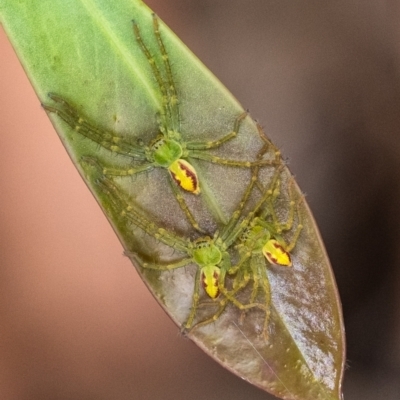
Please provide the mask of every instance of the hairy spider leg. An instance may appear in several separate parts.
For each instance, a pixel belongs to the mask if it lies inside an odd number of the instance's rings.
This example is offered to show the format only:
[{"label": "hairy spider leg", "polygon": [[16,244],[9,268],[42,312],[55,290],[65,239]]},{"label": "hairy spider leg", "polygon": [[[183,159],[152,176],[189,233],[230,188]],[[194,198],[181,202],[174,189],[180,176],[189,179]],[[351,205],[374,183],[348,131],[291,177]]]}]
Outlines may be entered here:
[{"label": "hairy spider leg", "polygon": [[170,175],[168,175],[171,188],[176,199],[181,209],[184,213],[192,226],[198,231],[201,233],[204,233],[204,230],[202,230],[188,207],[184,198],[177,187],[177,186]]},{"label": "hairy spider leg", "polygon": [[[252,172],[251,179],[244,193],[237,209],[233,212],[231,217],[224,229],[221,235],[222,240],[226,240],[227,236],[231,232],[232,232],[238,221],[245,205],[247,202],[253,189],[255,184],[258,180],[258,174],[260,169],[260,165],[257,165],[252,168]],[[269,143],[264,143],[264,146],[260,150],[257,155],[257,160],[260,160],[269,149],[272,145]],[[278,163],[280,159],[280,153],[275,150],[275,159]]]},{"label": "hairy spider leg", "polygon": [[[246,189],[244,193],[237,209],[233,212],[231,217],[224,229],[221,235],[222,240],[226,240],[228,235],[232,232],[238,221],[242,213],[243,209],[249,198],[253,190],[255,184],[258,183],[258,176],[261,165],[255,165],[252,169],[252,173],[250,182]],[[272,147],[274,151],[274,160],[280,171],[282,169],[281,156],[280,152],[268,139],[265,135],[261,128],[259,124],[257,124],[259,134],[264,143],[263,147],[259,151],[256,157],[257,160],[261,160],[268,150]],[[246,227],[242,228],[245,229]]]},{"label": "hairy spider leg", "polygon": [[195,151],[189,150],[188,153],[188,157],[205,161],[212,163],[233,167],[251,168],[255,166],[275,166],[279,164],[279,161],[274,160],[266,160],[248,161],[232,160],[219,157],[212,154],[208,154],[207,152],[203,151],[193,150]]},{"label": "hairy spider leg", "polygon": [[[272,143],[267,137],[258,123],[257,124],[257,129],[260,137],[264,144],[257,156],[256,161],[242,161],[228,160],[223,158],[208,154],[202,151],[218,147],[237,136],[242,122],[247,117],[248,113],[247,111],[238,116],[235,121],[233,131],[218,140],[206,142],[190,142],[186,143],[186,148],[188,151],[188,156],[210,162],[235,167],[241,167],[252,168],[256,166],[269,165],[278,165],[281,161],[280,157],[281,153]],[[269,148],[273,148],[275,156],[273,160],[262,160],[262,155],[264,155]]]},{"label": "hairy spider leg", "polygon": [[135,175],[135,174],[147,171],[151,171],[154,167],[155,168],[153,164],[145,164],[137,167],[132,167],[134,166],[129,167],[129,169],[122,169],[111,167],[103,167],[102,171],[104,175],[111,176],[116,176],[120,177],[131,176]]},{"label": "hairy spider leg", "polygon": [[118,218],[125,220],[144,231],[148,235],[177,250],[183,253],[188,253],[189,241],[159,226],[151,221],[130,204],[130,198],[126,195],[116,186],[114,182],[105,176],[102,172],[103,168],[96,158],[86,156],[81,158],[81,164],[86,171],[88,165],[94,168],[96,172],[95,176],[92,180],[102,193],[106,193],[108,201],[105,205],[105,207],[111,208],[111,212]]},{"label": "hairy spider leg", "polygon": [[170,60],[160,33],[159,26],[159,22],[157,17],[154,13],[152,14],[153,20],[153,27],[155,34],[165,67],[169,94],[169,101],[171,112],[172,126],[175,131],[179,131],[180,122],[179,101],[174,80],[171,67]]},{"label": "hairy spider leg", "polygon": [[[253,288],[250,299],[250,302],[254,302],[257,297],[258,289],[261,288],[263,293],[265,297],[265,314],[264,318],[263,331],[264,339],[268,342],[268,329],[270,318],[271,296],[271,292],[270,283],[267,274],[267,270],[265,267],[265,260],[261,254],[254,254],[250,260],[251,275],[254,281]],[[244,316],[244,312],[242,315]]]},{"label": "hairy spider leg", "polygon": [[48,93],[49,98],[61,107],[59,108],[48,105],[42,104],[42,107],[47,111],[57,115],[69,125],[72,129],[105,148],[115,153],[131,157],[136,160],[147,161],[145,151],[142,147],[138,146],[127,140],[122,136],[118,135],[113,132],[100,129],[92,125],[84,118],[63,98],[53,93]]},{"label": "hairy spider leg", "polygon": [[263,327],[262,331],[265,341],[268,341],[268,328],[270,316],[271,294],[270,283],[267,274],[267,270],[265,267],[265,261],[263,255],[258,252],[250,254],[250,258],[247,254],[243,260],[247,262],[249,268],[241,268],[237,271],[233,281],[231,294],[234,295],[247,287],[250,282],[253,281],[253,285],[248,304],[249,307],[242,309],[242,313],[240,319],[242,325],[245,316],[248,311],[255,308],[253,304],[260,304],[257,300],[259,291],[261,290],[265,298],[262,309],[265,311]]},{"label": "hairy spider leg", "polygon": [[[221,235],[221,239],[226,243],[228,247],[232,245],[238,238],[244,232],[255,217],[256,214],[259,210],[272,194],[272,189],[275,185],[278,180],[283,168],[283,165],[280,165],[276,170],[269,184],[269,189],[265,191],[254,207],[240,223],[235,223],[240,219],[240,214],[238,215],[235,211],[232,215],[233,222],[229,221],[225,229],[222,230]],[[244,194],[243,198],[249,198],[249,192],[254,186],[255,181],[254,174],[247,189]],[[240,212],[243,207],[242,205],[243,199],[239,206]]]},{"label": "hairy spider leg", "polygon": [[[300,203],[304,200],[304,196],[300,195],[296,202],[293,189],[294,181],[293,176],[288,184],[289,208],[289,212],[286,221],[280,222],[275,210],[274,202],[280,194],[280,182],[278,182],[277,186],[274,190],[273,196],[268,199],[266,207],[257,219],[256,223],[264,227],[270,231],[272,237],[275,237],[287,253],[290,253],[294,248],[303,228],[302,217],[300,210]],[[289,243],[286,243],[281,234],[290,231],[293,227],[295,220],[295,215],[297,219],[297,227]],[[269,214],[272,219],[272,223],[265,221]]]},{"label": "hairy spider leg", "polygon": [[236,118],[232,132],[215,141],[201,142],[194,142],[196,141],[186,143],[186,148],[191,151],[202,150],[206,150],[218,147],[224,143],[236,137],[239,131],[241,122],[247,117],[248,113],[249,112],[245,111]]},{"label": "hairy spider leg", "polygon": [[[247,240],[246,246],[241,248],[246,250],[247,262],[247,268],[243,268],[246,271],[250,270],[248,278],[244,286],[241,282],[237,283],[234,279],[233,286],[241,289],[244,289],[253,280],[253,285],[249,302],[253,303],[256,301],[260,288],[264,296],[265,313],[262,333],[266,342],[268,339],[268,328],[270,316],[271,296],[271,290],[266,268],[264,255],[262,253],[257,247],[257,243],[259,242],[261,233],[255,236],[251,239]],[[247,309],[242,312],[241,320],[243,320]],[[250,258],[248,256],[250,252]]]},{"label": "hairy spider leg", "polygon": [[[200,150],[204,150],[217,147],[233,138],[238,134],[241,122],[245,119],[248,114],[247,110],[236,118],[233,131],[219,140],[212,142],[206,142],[202,143],[198,142],[189,142],[186,146],[189,151],[190,149],[189,155],[193,158],[197,158],[206,161],[231,166],[251,168],[267,165],[278,165],[282,162],[281,157],[281,153],[266,136],[261,126],[257,123],[256,124],[259,136],[264,144],[258,153],[255,161],[242,161],[228,160],[215,156],[201,152]],[[271,160],[262,160],[263,155],[271,148],[274,150],[274,158]],[[259,173],[257,169],[255,173]]]},{"label": "hairy spider leg", "polygon": [[156,38],[163,62],[167,79],[165,81],[154,56],[144,42],[138,24],[133,20],[133,28],[136,39],[142,51],[146,57],[151,68],[153,75],[156,80],[162,96],[162,111],[161,115],[163,126],[162,132],[167,136],[170,132],[174,132],[176,140],[180,138],[179,128],[180,122],[178,100],[175,84],[173,78],[169,57],[167,53],[160,33],[157,15],[153,14],[153,30]]}]

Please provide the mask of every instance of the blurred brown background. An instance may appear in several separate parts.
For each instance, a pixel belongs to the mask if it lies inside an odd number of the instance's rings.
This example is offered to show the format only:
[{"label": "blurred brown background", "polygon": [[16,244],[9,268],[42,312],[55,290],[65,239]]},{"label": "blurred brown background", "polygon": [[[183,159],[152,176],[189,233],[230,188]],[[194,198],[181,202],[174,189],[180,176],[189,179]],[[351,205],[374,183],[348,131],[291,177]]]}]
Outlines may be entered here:
[{"label": "blurred brown background", "polygon": [[[398,400],[400,396],[400,257],[399,247],[400,205],[399,197],[400,168],[400,0],[301,1],[275,0],[147,0],[149,4],[265,127],[266,131],[283,150],[309,202],[318,223],[334,268],[342,298],[348,339],[348,366],[344,386],[345,400],[372,399]],[[122,248],[94,200],[75,170],[37,99],[4,34],[0,30],[0,247],[0,400],[70,399],[99,400],[168,399],[266,399],[270,397],[224,370],[183,337],[147,291],[128,260],[122,256]]]}]

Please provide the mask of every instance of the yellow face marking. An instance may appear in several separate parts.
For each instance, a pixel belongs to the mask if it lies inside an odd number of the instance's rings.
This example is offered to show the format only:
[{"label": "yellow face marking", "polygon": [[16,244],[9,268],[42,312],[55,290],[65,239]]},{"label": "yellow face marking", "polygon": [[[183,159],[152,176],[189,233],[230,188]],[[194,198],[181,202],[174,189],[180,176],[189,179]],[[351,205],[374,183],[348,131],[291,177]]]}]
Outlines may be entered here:
[{"label": "yellow face marking", "polygon": [[200,193],[200,188],[198,179],[197,174],[193,166],[186,161],[182,159],[178,159],[171,164],[168,169],[172,177],[181,188],[196,195]]},{"label": "yellow face marking", "polygon": [[264,245],[262,251],[264,255],[271,264],[283,266],[288,266],[288,267],[292,266],[292,263],[290,255],[282,246],[277,240],[271,239]]}]

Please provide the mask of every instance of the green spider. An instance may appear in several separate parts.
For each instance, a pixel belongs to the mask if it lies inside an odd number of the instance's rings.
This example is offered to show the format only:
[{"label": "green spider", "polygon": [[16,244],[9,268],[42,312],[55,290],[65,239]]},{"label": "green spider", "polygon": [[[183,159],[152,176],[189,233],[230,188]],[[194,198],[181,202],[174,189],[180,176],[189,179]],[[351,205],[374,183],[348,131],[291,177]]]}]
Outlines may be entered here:
[{"label": "green spider", "polygon": [[[49,92],[49,97],[56,105],[49,105],[43,104],[44,110],[57,115],[76,131],[112,152],[133,158],[134,164],[124,169],[118,168],[104,168],[103,174],[114,176],[130,176],[157,168],[163,168],[167,170],[172,191],[181,208],[191,225],[197,230],[202,232],[193,215],[176,185],[187,192],[197,195],[201,190],[197,173],[188,159],[192,158],[233,167],[251,168],[256,165],[271,165],[279,163],[278,157],[274,160],[240,161],[221,158],[212,154],[208,151],[219,147],[237,136],[242,122],[246,117],[248,113],[243,113],[236,118],[232,131],[218,140],[201,142],[195,141],[185,141],[181,134],[179,105],[177,92],[168,55],[159,28],[158,18],[153,13],[153,28],[160,56],[154,57],[144,42],[138,25],[134,22],[133,28],[136,39],[149,64],[159,89],[162,100],[162,105],[157,136],[146,146],[133,143],[130,139],[111,131],[103,130],[80,115],[78,111],[61,96]],[[161,55],[162,63],[158,62]]]},{"label": "green spider", "polygon": [[[82,164],[85,170],[89,165],[97,170],[95,177],[91,179],[98,189],[101,197],[106,196],[109,210],[122,224],[130,224],[144,232],[158,241],[180,253],[184,256],[176,261],[156,264],[143,262],[136,253],[132,253],[129,248],[127,253],[141,268],[162,271],[168,271],[184,267],[193,264],[197,266],[191,311],[186,321],[183,325],[183,330],[189,330],[193,324],[199,304],[201,286],[209,298],[214,300],[220,296],[226,299],[226,303],[232,303],[242,311],[256,307],[267,313],[265,304],[255,302],[243,304],[225,288],[225,278],[228,271],[236,271],[236,267],[232,263],[229,251],[237,240],[244,232],[249,225],[257,211],[271,194],[271,191],[261,196],[252,210],[245,218],[239,221],[240,212],[234,212],[228,224],[212,236],[203,236],[193,240],[182,237],[157,225],[151,221],[132,205],[130,200],[115,183],[103,174],[101,165],[93,158],[85,157]],[[251,181],[244,193],[239,209],[243,208],[253,189],[257,178],[254,172]]]},{"label": "green spider", "polygon": [[[303,195],[296,203],[293,193],[293,178],[288,184],[289,210],[286,222],[280,222],[275,209],[275,203],[281,192],[280,188],[281,184],[279,177],[280,173],[279,168],[268,190],[264,208],[250,222],[238,239],[240,243],[235,247],[239,250],[240,261],[225,273],[229,276],[233,276],[232,283],[232,288],[220,302],[218,311],[210,318],[196,324],[193,329],[200,327],[218,319],[230,301],[248,286],[252,280],[253,286],[247,303],[253,306],[244,308],[244,312],[260,303],[260,293],[264,297],[265,313],[263,331],[264,339],[268,341],[268,327],[270,315],[271,295],[271,290],[267,272],[267,266],[292,267],[292,258],[290,252],[294,249],[303,228],[301,215],[299,209],[299,204],[303,199]],[[294,228],[295,220],[297,220],[297,225],[289,242],[284,241],[283,234],[289,233]]]}]

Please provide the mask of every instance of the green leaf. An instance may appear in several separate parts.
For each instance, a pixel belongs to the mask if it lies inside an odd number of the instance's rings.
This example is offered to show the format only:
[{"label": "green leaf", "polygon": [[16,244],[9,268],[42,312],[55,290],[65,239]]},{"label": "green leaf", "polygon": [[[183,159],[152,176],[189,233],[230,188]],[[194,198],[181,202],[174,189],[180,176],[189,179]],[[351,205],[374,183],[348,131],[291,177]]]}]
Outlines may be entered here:
[{"label": "green leaf", "polygon": [[[53,104],[47,93],[55,93],[68,100],[79,113],[101,129],[116,132],[134,142],[150,143],[159,133],[159,115],[165,103],[149,64],[133,34],[132,19],[139,26],[144,42],[160,62],[160,52],[154,32],[151,11],[141,1],[121,0],[111,2],[104,0],[0,0],[0,19],[42,103]],[[304,225],[292,254],[294,267],[269,267],[268,272],[272,296],[267,341],[259,332],[266,314],[254,308],[244,313],[231,302],[216,321],[189,332],[189,337],[225,367],[255,385],[279,397],[287,399],[340,399],[344,357],[344,336],[340,304],[332,272],[322,243],[309,210],[304,201],[299,204],[299,213],[294,219]],[[206,141],[217,140],[232,131],[236,118],[244,111],[232,96],[162,23],[161,33],[171,64],[173,77],[179,97],[180,131],[186,141]],[[182,256],[177,246],[167,246],[119,216],[110,193],[100,189],[96,168],[82,168],[82,157],[95,157],[107,166],[127,167],[131,158],[114,154],[74,131],[55,114],[51,114],[52,121],[70,156],[108,216],[128,253],[138,253],[141,259],[160,264],[170,262]],[[202,191],[199,196],[184,194],[185,200],[203,229],[211,236],[229,221],[250,181],[250,168],[224,166],[191,159],[199,175]],[[147,220],[186,240],[202,236],[193,229],[173,196],[165,169],[157,168],[152,171],[135,175],[131,178],[116,178],[115,182]],[[180,328],[190,313],[196,268],[193,264],[170,271],[138,270],[151,291]],[[217,156],[237,160],[254,160],[262,144],[255,124],[249,117],[241,124],[238,136],[216,150]],[[285,168],[279,178],[282,196],[277,207],[277,218],[286,219],[290,213],[291,173]],[[273,176],[272,168],[264,167],[261,174],[262,184],[267,187]],[[197,309],[196,320],[211,314],[206,305]],[[228,284],[244,281],[244,273],[227,279]],[[245,212],[255,208],[254,198]],[[296,199],[301,197],[300,191],[295,187]],[[273,159],[274,151],[271,146],[268,155]],[[236,255],[233,245],[228,251]]]}]

